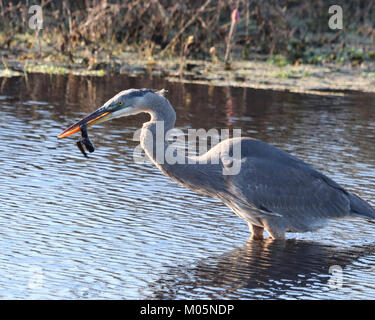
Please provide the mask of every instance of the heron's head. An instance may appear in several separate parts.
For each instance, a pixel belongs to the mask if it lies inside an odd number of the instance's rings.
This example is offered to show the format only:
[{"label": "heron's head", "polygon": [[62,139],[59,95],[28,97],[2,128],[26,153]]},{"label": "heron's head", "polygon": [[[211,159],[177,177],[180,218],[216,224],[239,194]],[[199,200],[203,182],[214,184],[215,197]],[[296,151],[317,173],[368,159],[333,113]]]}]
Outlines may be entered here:
[{"label": "heron's head", "polygon": [[148,89],[130,89],[121,92],[109,100],[101,107],[92,113],[63,131],[57,138],[63,138],[80,131],[80,126],[86,124],[86,126],[90,126],[116,118],[133,115],[146,111],[146,106],[150,105],[149,101],[156,95],[163,96],[166,91],[163,89],[159,91],[156,91]]}]

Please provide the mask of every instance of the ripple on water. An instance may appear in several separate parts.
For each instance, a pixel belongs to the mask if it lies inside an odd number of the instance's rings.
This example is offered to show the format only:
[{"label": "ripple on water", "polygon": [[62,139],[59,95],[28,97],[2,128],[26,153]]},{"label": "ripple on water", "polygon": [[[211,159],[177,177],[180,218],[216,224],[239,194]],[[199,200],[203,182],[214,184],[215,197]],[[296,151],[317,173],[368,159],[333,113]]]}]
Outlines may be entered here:
[{"label": "ripple on water", "polygon": [[[57,140],[56,136],[68,125],[90,111],[74,88],[83,90],[89,81],[96,94],[93,101],[99,105],[123,87],[159,87],[157,80],[122,78],[120,82],[110,78],[105,81],[75,77],[46,77],[32,76],[33,83],[40,82],[39,88],[52,87],[49,91],[35,90],[30,94],[22,79],[9,79],[0,96],[0,201],[2,205],[0,220],[1,251],[0,256],[0,298],[141,298],[164,299],[180,298],[197,299],[268,299],[374,298],[375,230],[367,221],[350,219],[330,222],[325,228],[315,233],[291,234],[286,242],[246,242],[248,237],[247,225],[216,200],[202,197],[177,185],[162,174],[150,162],[142,165],[133,162],[133,151],[138,142],[132,141],[133,133],[146,118],[134,118],[115,120],[107,125],[99,125],[90,135],[98,150],[87,159],[83,158],[72,139]],[[285,93],[269,93],[256,90],[170,84],[166,82],[162,86],[169,89],[169,97],[177,111],[177,126],[184,128],[202,128],[241,127],[244,132],[297,155],[324,172],[350,190],[356,192],[373,204],[375,179],[374,113],[371,107],[375,98],[337,97],[318,97]],[[329,285],[331,265],[338,265],[342,270],[343,288],[333,290]],[[232,109],[218,108],[230,100]],[[190,96],[190,104],[185,101],[186,93]],[[73,92],[67,93],[64,89],[67,85]]]}]

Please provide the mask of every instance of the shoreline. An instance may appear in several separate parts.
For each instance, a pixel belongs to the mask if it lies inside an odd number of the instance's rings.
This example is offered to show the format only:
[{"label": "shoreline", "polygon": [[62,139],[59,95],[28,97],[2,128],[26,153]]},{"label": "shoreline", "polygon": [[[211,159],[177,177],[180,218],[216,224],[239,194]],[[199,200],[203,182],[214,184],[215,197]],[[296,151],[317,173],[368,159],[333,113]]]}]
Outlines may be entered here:
[{"label": "shoreline", "polygon": [[[232,61],[229,71],[221,60],[216,62],[175,58],[162,58],[158,57],[146,58],[133,51],[122,52],[109,58],[102,55],[95,58],[94,63],[88,65],[83,54],[78,53],[70,62],[65,58],[43,53],[41,59],[36,52],[20,55],[1,49],[0,53],[1,57],[0,66],[0,77],[22,76],[26,73],[68,74],[87,76],[103,76],[109,74],[123,74],[131,76],[141,76],[160,77],[173,82],[177,81],[181,82],[202,84],[218,86],[233,86],[250,88],[322,95],[342,95],[355,92],[375,93],[375,62],[368,61],[356,66],[349,64],[337,64],[329,63],[321,65],[311,65],[307,64],[293,65],[288,64],[283,66],[260,60],[246,60]],[[181,63],[184,66],[181,73]]]}]

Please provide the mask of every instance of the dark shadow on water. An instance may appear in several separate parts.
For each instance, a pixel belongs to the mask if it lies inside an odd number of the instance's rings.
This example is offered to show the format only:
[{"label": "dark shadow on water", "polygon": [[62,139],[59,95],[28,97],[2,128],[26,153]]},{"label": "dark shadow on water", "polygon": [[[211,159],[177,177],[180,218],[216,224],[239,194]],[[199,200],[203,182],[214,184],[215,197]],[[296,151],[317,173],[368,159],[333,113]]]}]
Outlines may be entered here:
[{"label": "dark shadow on water", "polygon": [[[181,265],[169,268],[150,288],[153,293],[147,298],[154,299],[175,299],[200,297],[204,296],[210,299],[233,299],[240,298],[245,299],[278,298],[295,298],[300,295],[306,298],[324,298],[330,290],[328,283],[332,276],[338,274],[330,267],[337,266],[343,269],[357,260],[375,253],[375,244],[366,245],[343,249],[338,247],[320,244],[316,242],[294,240],[278,241],[269,239],[262,241],[250,240],[243,246],[222,255],[209,257],[192,265],[186,266]],[[322,287],[317,291],[317,286]],[[309,290],[311,286],[315,288]]]}]

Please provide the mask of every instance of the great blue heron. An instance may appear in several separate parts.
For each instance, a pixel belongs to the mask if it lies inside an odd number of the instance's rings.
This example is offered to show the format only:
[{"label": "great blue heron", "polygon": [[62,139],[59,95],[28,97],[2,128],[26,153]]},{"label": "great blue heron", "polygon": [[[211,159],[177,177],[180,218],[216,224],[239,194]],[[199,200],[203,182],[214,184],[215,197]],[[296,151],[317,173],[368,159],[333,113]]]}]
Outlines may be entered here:
[{"label": "great blue heron", "polygon": [[[62,138],[79,131],[81,126],[85,125],[89,126],[115,118],[133,115],[144,112],[150,114],[151,120],[143,124],[141,135],[141,145],[145,152],[158,168],[171,179],[196,192],[219,199],[239,216],[247,221],[253,239],[262,239],[264,228],[273,239],[285,238],[285,232],[303,232],[312,231],[324,226],[327,219],[350,217],[359,217],[367,219],[375,219],[375,210],[365,201],[356,195],[347,191],[341,186],[300,159],[266,143],[252,138],[233,138],[224,140],[203,155],[195,157],[195,165],[188,161],[171,164],[157,162],[156,148],[151,148],[146,141],[152,141],[156,147],[156,123],[163,120],[165,132],[175,126],[176,114],[170,103],[164,96],[165,90],[155,91],[147,89],[130,89],[119,93],[94,112],[61,133],[57,138]],[[231,151],[240,146],[241,154],[241,168],[238,174],[230,175],[223,174],[226,165],[228,153],[224,155],[223,150]],[[162,151],[165,153],[169,144],[163,135]]]}]

